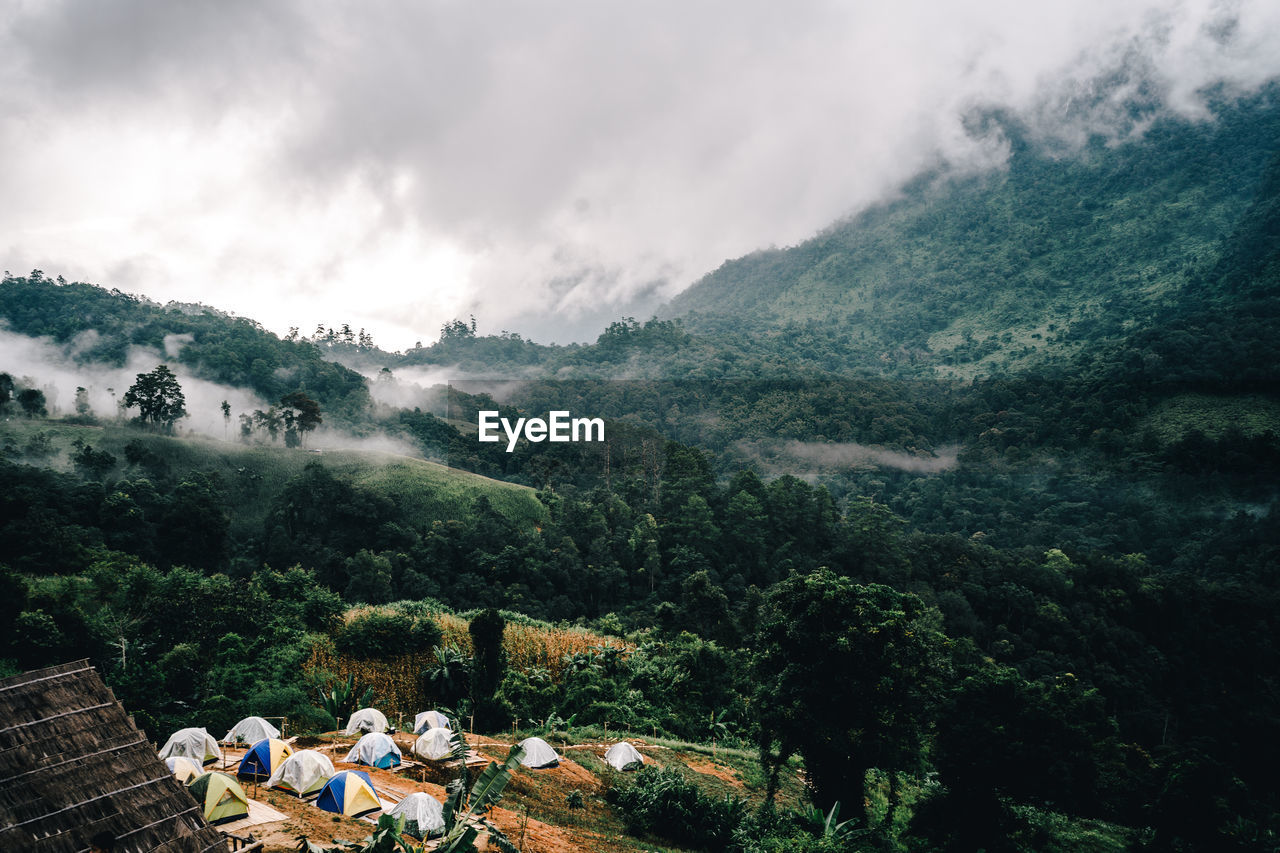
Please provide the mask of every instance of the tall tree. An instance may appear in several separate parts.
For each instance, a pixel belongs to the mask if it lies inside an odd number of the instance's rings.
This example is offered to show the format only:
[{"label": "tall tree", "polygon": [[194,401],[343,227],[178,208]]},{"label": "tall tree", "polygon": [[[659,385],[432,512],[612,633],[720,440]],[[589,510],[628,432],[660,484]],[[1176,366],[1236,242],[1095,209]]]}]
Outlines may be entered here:
[{"label": "tall tree", "polygon": [[33,418],[47,416],[46,398],[42,390],[29,388],[18,392],[17,397],[18,402],[27,416]]},{"label": "tall tree", "polygon": [[301,389],[282,396],[280,403],[288,426],[294,429],[304,444],[306,435],[322,423],[322,419],[319,404],[311,398]]},{"label": "tall tree", "polygon": [[187,416],[184,394],[178,381],[166,364],[160,364],[149,373],[137,374],[135,383],[127,390],[122,401],[125,408],[139,408],[139,421],[171,430],[176,421]]},{"label": "tall tree", "polygon": [[75,408],[77,415],[84,417],[92,414],[92,408],[89,401],[87,389],[79,385],[75,390]]},{"label": "tall tree", "polygon": [[947,669],[946,639],[938,629],[940,614],[926,606],[919,597],[878,584],[860,585],[825,568],[808,575],[794,575],[780,582],[768,595],[757,635],[753,675],[758,686],[756,704],[760,717],[762,754],[776,768],[797,752],[804,758],[809,781],[818,802],[863,802],[865,773],[873,767],[891,772],[919,768],[922,740],[941,694],[941,678]]},{"label": "tall tree", "polygon": [[471,620],[469,628],[474,650],[471,682],[477,725],[484,729],[493,729],[506,724],[509,714],[495,695],[504,675],[506,663],[502,642],[505,628],[505,618],[495,609],[490,608],[480,612]]}]

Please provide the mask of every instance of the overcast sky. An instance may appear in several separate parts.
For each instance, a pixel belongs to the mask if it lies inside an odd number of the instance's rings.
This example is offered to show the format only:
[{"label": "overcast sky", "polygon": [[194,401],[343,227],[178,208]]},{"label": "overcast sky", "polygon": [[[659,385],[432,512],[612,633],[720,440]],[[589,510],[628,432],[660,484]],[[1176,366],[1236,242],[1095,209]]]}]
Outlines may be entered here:
[{"label": "overcast sky", "polygon": [[[624,313],[643,313],[728,259],[769,245],[789,245],[891,193],[903,180],[925,167],[994,168],[1004,155],[998,140],[967,138],[961,119],[978,106],[1005,105],[1048,125],[1107,71],[1137,68],[1176,112],[1198,114],[1197,89],[1217,80],[1247,92],[1280,72],[1280,2],[1153,2],[743,2],[324,2],[83,0],[74,2],[0,2],[0,266],[21,275],[34,268],[163,300],[199,301],[257,319],[274,331],[346,323],[369,329],[388,350],[431,341],[448,319],[476,314],[481,333],[509,329],[545,342],[593,339],[605,322]],[[1106,125],[1106,103],[1090,119]]]}]

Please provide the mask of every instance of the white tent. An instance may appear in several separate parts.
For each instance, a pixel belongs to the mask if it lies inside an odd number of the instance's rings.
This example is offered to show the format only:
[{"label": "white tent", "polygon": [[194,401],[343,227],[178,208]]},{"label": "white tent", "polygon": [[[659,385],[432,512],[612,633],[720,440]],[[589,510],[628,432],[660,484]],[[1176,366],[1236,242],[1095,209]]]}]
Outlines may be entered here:
[{"label": "white tent", "polygon": [[222,741],[234,743],[238,741],[248,744],[255,744],[264,739],[279,739],[281,732],[263,718],[255,716],[251,716],[241,720],[228,732]]},{"label": "white tent", "polygon": [[408,795],[386,813],[392,816],[403,816],[405,823],[405,832],[424,839],[429,833],[444,829],[443,811],[441,803],[429,794],[422,792],[416,792]]},{"label": "white tent", "polygon": [[451,740],[452,732],[447,728],[438,727],[430,729],[419,737],[414,744],[413,751],[415,755],[430,760],[440,760],[448,757],[453,747]]},{"label": "white tent", "polygon": [[160,758],[182,756],[190,758],[198,764],[206,764],[222,759],[222,753],[216,740],[203,728],[185,728],[173,734],[158,753]]},{"label": "white tent", "polygon": [[530,737],[519,743],[525,750],[525,754],[521,761],[522,765],[536,769],[558,766],[559,757],[552,747],[543,740],[536,737]]},{"label": "white tent", "polygon": [[609,765],[620,771],[624,769],[629,765],[636,762],[644,763],[643,756],[628,742],[624,741],[613,745],[605,753],[604,758]]},{"label": "white tent", "polygon": [[326,756],[314,750],[300,750],[287,757],[275,770],[265,784],[265,787],[278,787],[291,791],[301,797],[318,792],[327,780],[333,776],[335,772],[331,760]]},{"label": "white tent", "polygon": [[402,753],[390,736],[384,733],[375,732],[364,735],[352,748],[343,760],[350,763],[359,763],[377,767],[386,768],[400,765]]},{"label": "white tent", "polygon": [[376,732],[385,732],[388,728],[388,721],[383,713],[373,708],[364,708],[354,712],[347,724],[344,733],[349,734]]},{"label": "white tent", "polygon": [[434,710],[418,713],[415,718],[413,734],[421,734],[432,728],[443,728],[447,729],[452,728],[448,719],[444,714]]},{"label": "white tent", "polygon": [[165,759],[165,763],[170,771],[181,784],[185,785],[205,772],[202,766],[195,761],[185,756],[173,756]]}]

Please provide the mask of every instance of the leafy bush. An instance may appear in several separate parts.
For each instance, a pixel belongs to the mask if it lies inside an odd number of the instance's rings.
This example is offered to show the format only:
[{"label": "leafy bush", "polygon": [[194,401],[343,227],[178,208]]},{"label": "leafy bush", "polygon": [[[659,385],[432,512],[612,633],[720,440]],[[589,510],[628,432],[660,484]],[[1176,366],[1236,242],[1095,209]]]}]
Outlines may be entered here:
[{"label": "leafy bush", "polygon": [[719,799],[707,795],[675,769],[646,767],[637,773],[632,784],[610,788],[607,793],[607,800],[620,809],[630,833],[659,835],[675,843],[705,850],[723,850],[746,814],[744,800],[726,795]]},{"label": "leafy bush", "polygon": [[419,617],[373,609],[352,619],[339,629],[334,638],[336,651],[360,659],[383,659],[413,652],[425,651],[439,643],[441,636],[440,628],[430,617]]}]

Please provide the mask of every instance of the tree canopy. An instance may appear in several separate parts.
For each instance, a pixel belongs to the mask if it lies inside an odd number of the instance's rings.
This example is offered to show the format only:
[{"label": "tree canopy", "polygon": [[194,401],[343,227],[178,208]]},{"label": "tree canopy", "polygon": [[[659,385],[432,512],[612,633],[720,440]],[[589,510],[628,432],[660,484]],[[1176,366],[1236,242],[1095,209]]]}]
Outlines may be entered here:
[{"label": "tree canopy", "polygon": [[184,396],[180,383],[167,365],[161,364],[148,373],[140,373],[122,398],[125,408],[138,408],[140,422],[171,430],[177,420],[187,416]]}]

